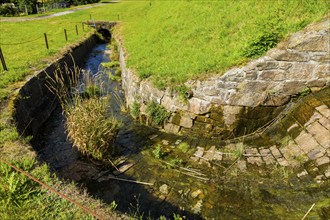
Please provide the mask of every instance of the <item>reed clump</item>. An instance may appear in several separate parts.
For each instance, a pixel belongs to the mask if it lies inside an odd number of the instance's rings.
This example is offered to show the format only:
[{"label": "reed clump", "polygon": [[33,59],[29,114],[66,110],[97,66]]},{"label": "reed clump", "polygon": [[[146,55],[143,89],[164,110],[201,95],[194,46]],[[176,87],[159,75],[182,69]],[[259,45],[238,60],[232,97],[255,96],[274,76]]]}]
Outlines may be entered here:
[{"label": "reed clump", "polygon": [[[113,143],[117,135],[121,123],[111,115],[108,109],[110,100],[109,96],[102,94],[101,89],[97,89],[98,93],[89,93],[89,96],[84,95],[86,92],[84,88],[96,88],[97,86],[89,76],[79,77],[81,71],[77,68],[70,69],[66,66],[63,70],[59,69],[55,71],[53,76],[48,76],[47,86],[52,93],[57,96],[63,111],[66,117],[66,126],[68,137],[76,148],[84,155],[99,160],[110,159],[114,152],[114,145]],[[82,83],[81,79],[85,79]]]}]

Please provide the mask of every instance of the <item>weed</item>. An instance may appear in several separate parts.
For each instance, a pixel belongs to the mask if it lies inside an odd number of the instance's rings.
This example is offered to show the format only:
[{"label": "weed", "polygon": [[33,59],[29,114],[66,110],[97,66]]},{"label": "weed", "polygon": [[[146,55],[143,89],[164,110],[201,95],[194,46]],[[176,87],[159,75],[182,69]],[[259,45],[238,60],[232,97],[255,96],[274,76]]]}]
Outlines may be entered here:
[{"label": "weed", "polygon": [[151,123],[154,126],[161,125],[170,117],[171,113],[166,111],[166,109],[162,106],[153,101],[149,102],[151,103],[148,103],[146,110],[148,118],[148,119]]},{"label": "weed", "polygon": [[184,142],[182,143],[181,143],[176,147],[179,149],[184,152],[188,152],[188,151],[190,147],[188,143]]},{"label": "weed", "polygon": [[244,151],[244,147],[243,143],[238,143],[240,144],[235,145],[235,147],[232,152],[232,154],[234,158],[234,159],[238,159],[239,158],[243,155]]},{"label": "weed", "polygon": [[265,23],[261,23],[259,24],[260,30],[259,28],[260,33],[258,35],[254,36],[252,40],[250,40],[249,44],[243,50],[243,56],[250,58],[251,58],[263,55],[265,52],[272,48],[276,46],[278,42],[282,39],[282,35],[283,31],[281,25],[282,25],[282,21],[281,20],[277,20],[271,19],[271,20]]},{"label": "weed", "polygon": [[182,216],[179,214],[173,213],[173,219],[176,220],[183,220],[187,219],[186,216]]},{"label": "weed", "polygon": [[187,94],[190,89],[190,87],[189,89],[186,85],[182,84],[184,85],[180,85],[174,88],[176,89],[174,89],[177,93],[178,91],[179,96],[179,100],[184,103],[187,103],[187,98],[188,100]]},{"label": "weed", "polygon": [[141,104],[139,103],[140,102],[134,101],[132,105],[131,112],[130,110],[131,116],[135,119],[136,119],[140,117],[140,115],[141,111],[140,113]]},{"label": "weed", "polygon": [[300,90],[299,95],[300,96],[302,97],[307,95],[311,93],[312,92],[310,88],[308,87],[304,88],[301,92]]},{"label": "weed", "polygon": [[105,68],[113,68],[121,66],[119,65],[121,64],[117,61],[113,61],[109,62],[104,62],[100,64]]},{"label": "weed", "polygon": [[66,125],[69,137],[77,148],[81,152],[85,155],[91,156],[96,159],[101,160],[109,157],[115,152],[112,143],[116,137],[120,123],[108,113],[109,98],[102,99],[92,98],[87,100],[77,99],[74,101],[74,105],[66,107],[64,111],[67,119]]},{"label": "weed", "polygon": [[[68,136],[81,153],[85,155],[90,156],[98,160],[101,160],[109,157],[115,152],[112,143],[116,136],[121,123],[118,121],[108,113],[109,98],[100,98],[96,96],[92,96],[88,99],[84,99],[77,93],[71,93],[75,91],[78,84],[79,69],[75,69],[71,70],[67,68],[65,74],[61,70],[57,70],[54,74],[54,78],[49,78],[47,82],[48,83],[48,87],[58,98],[66,117],[66,125]],[[93,91],[98,90],[93,87]],[[89,80],[88,75],[85,79]]]},{"label": "weed", "polygon": [[157,144],[159,145],[156,145],[155,149],[153,150],[152,151],[153,156],[157,159],[162,159],[164,157],[164,153],[162,149],[161,145]]}]

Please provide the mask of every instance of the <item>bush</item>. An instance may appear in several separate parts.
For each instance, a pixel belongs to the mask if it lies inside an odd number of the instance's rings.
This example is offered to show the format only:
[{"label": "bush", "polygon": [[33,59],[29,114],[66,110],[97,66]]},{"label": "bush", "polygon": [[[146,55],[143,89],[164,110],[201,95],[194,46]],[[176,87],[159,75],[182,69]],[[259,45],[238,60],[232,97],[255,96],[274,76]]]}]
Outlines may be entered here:
[{"label": "bush", "polygon": [[260,24],[260,33],[250,40],[250,43],[244,48],[243,52],[243,56],[247,57],[248,58],[252,58],[260,56],[270,49],[275,47],[277,44],[282,38],[283,37],[281,33],[283,33],[282,29],[280,25],[280,21],[276,21],[271,21],[265,24]]},{"label": "bush", "polygon": [[19,12],[18,9],[11,4],[2,4],[4,5],[0,5],[0,15],[7,16],[13,16],[18,15]]},{"label": "bush", "polygon": [[77,148],[81,152],[85,155],[93,157],[94,159],[101,160],[111,156],[114,152],[113,142],[117,135],[120,124],[115,118],[111,117],[108,113],[109,99],[99,99],[94,97],[89,99],[75,99],[74,105],[66,107],[65,112],[67,120],[66,125],[69,137]]},{"label": "bush", "polygon": [[147,105],[147,110],[146,108],[148,118],[151,122],[151,124],[155,126],[160,125],[161,125],[170,117],[171,113],[167,112],[165,108],[162,106],[153,101]]},{"label": "bush", "polygon": [[132,117],[135,119],[139,118],[140,116],[140,107],[141,107],[140,103],[139,103],[136,101],[134,101],[132,105],[132,108],[130,112]]}]

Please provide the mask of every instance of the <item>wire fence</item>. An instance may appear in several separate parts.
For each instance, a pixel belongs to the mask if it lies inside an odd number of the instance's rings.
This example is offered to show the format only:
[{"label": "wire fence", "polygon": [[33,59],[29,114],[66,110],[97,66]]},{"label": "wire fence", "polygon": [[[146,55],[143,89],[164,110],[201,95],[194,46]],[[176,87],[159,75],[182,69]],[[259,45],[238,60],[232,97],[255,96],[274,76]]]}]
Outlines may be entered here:
[{"label": "wire fence", "polygon": [[[2,49],[7,46],[22,46],[33,43],[37,47],[36,49],[40,50],[40,47],[43,47],[48,50],[52,47],[52,43],[54,46],[54,42],[62,35],[65,40],[65,42],[69,42],[70,36],[76,35],[73,37],[79,36],[79,34],[85,33],[88,29],[84,26],[91,27],[84,22],[80,22],[82,23],[76,23],[75,22],[74,27],[68,28],[64,28],[57,33],[51,33],[53,34],[46,33],[40,34],[41,36],[31,39],[23,41],[11,42],[0,42],[0,59],[2,66],[3,71],[8,71],[9,69],[5,58],[6,52],[6,51]],[[52,40],[49,39],[51,38]]]}]

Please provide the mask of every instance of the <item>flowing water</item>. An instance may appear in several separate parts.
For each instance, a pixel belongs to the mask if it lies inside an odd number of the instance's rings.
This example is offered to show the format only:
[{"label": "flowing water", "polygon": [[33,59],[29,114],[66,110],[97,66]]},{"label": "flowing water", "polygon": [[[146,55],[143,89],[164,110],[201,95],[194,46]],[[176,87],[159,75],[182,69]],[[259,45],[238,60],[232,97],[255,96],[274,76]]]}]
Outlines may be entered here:
[{"label": "flowing water", "polygon": [[[194,155],[198,149],[208,150],[224,148],[223,142],[168,134],[147,126],[142,125],[135,121],[126,113],[121,111],[121,106],[118,97],[123,100],[124,96],[119,83],[111,81],[105,71],[98,72],[100,63],[109,61],[109,51],[104,43],[97,46],[87,59],[85,70],[91,72],[96,80],[110,95],[114,96],[109,107],[115,116],[122,121],[123,125],[114,144],[120,157],[115,161],[118,170],[111,166],[82,157],[68,140],[65,130],[65,119],[62,114],[60,107],[56,109],[34,141],[34,146],[38,153],[40,160],[47,163],[59,176],[87,187],[89,193],[107,203],[114,201],[118,204],[117,210],[137,216],[149,217],[156,219],[162,215],[173,219],[173,213],[193,219],[301,219],[310,206],[316,201],[323,202],[330,194],[329,188],[325,187],[315,186],[312,180],[301,182],[292,171],[274,166],[270,167],[248,167],[248,169],[240,169],[236,166],[231,166],[237,162],[236,158],[228,158],[222,161],[197,159]],[[165,156],[160,159],[155,158],[155,149],[160,145]],[[320,217],[314,214],[316,219]]]}]

